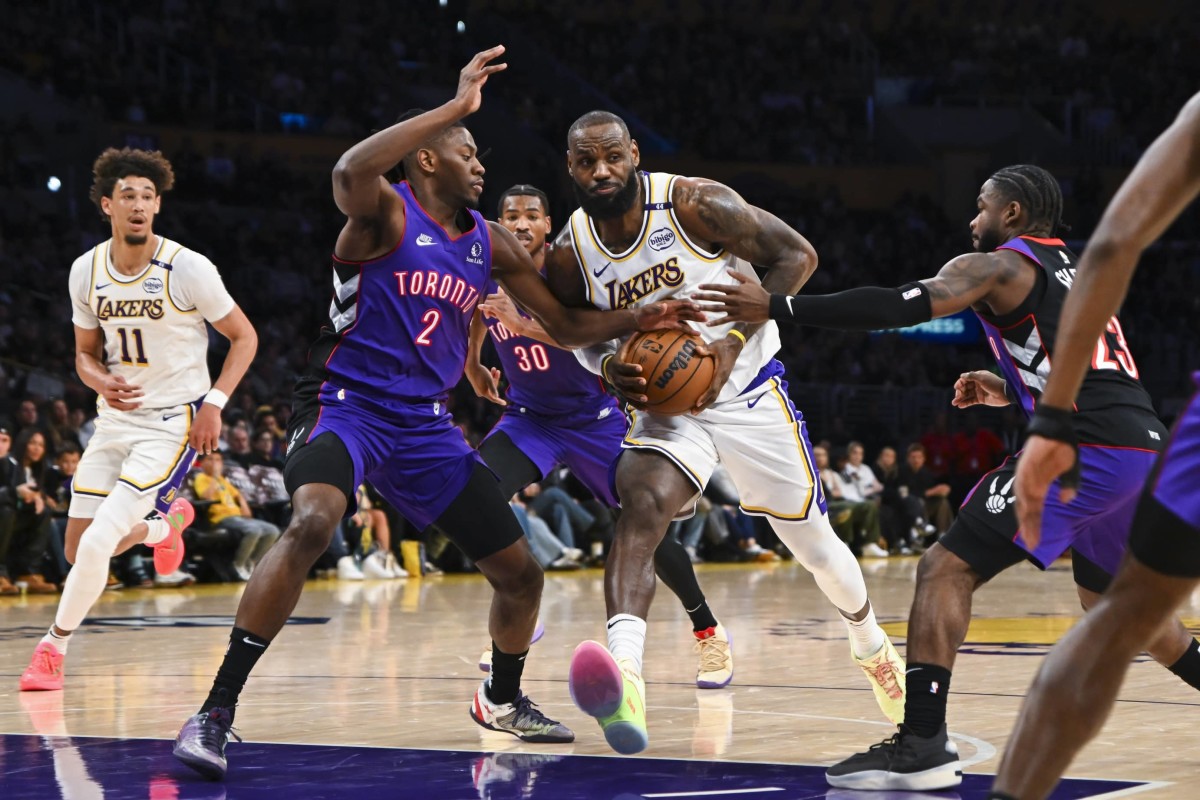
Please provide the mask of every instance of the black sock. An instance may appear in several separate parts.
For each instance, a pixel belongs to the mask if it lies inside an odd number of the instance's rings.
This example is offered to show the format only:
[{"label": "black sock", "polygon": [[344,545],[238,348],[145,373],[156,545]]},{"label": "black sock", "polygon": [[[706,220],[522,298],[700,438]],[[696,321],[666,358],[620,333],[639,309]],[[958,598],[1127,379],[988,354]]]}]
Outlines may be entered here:
[{"label": "black sock", "polygon": [[488,685],[487,692],[488,698],[495,704],[513,703],[518,695],[521,678],[528,650],[519,654],[507,654],[501,651],[493,640],[491,675]]},{"label": "black sock", "polygon": [[1184,654],[1174,663],[1167,668],[1193,688],[1200,689],[1200,642],[1193,639]]},{"label": "black sock", "polygon": [[269,645],[268,641],[243,629],[234,627],[230,636],[230,643],[209,694],[199,712],[204,713],[215,707],[228,708],[232,717],[240,692],[256,663]]},{"label": "black sock", "polygon": [[906,690],[904,726],[913,733],[924,738],[930,738],[936,735],[945,723],[948,691],[951,676],[951,672],[943,667],[931,664],[909,662],[906,671]]},{"label": "black sock", "polygon": [[706,600],[702,600],[699,606],[693,609],[685,609],[689,616],[693,624],[693,628],[695,632],[705,631],[716,626],[718,623],[707,603]]}]

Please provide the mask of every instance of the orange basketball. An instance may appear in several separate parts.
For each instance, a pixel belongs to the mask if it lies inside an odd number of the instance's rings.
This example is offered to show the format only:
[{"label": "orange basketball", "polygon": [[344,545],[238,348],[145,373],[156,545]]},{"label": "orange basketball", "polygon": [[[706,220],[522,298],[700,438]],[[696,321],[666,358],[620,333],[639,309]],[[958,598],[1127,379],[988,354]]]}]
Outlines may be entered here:
[{"label": "orange basketball", "polygon": [[710,356],[697,356],[694,349],[704,343],[699,335],[675,330],[664,329],[634,334],[623,346],[621,360],[640,365],[647,384],[643,393],[649,398],[644,410],[657,414],[674,415],[685,413],[694,407],[697,400],[710,387],[715,368],[715,360]]}]

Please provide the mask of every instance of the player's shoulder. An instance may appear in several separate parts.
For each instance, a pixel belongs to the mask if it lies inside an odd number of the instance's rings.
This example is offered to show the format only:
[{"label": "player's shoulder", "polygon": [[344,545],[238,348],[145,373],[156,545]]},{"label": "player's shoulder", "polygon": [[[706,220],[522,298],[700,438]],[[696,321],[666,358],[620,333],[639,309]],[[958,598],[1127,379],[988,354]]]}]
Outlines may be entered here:
[{"label": "player's shoulder", "polygon": [[212,267],[213,262],[202,253],[176,241],[164,237],[157,258],[160,263],[174,271],[187,271]]},{"label": "player's shoulder", "polygon": [[107,242],[101,242],[90,248],[76,258],[72,263],[70,274],[73,276],[84,271],[90,272],[95,264],[97,257],[104,248]]},{"label": "player's shoulder", "polygon": [[671,203],[677,207],[682,206],[694,206],[714,198],[726,195],[732,195],[736,196],[736,192],[724,184],[714,180],[702,177],[664,174],[671,181]]}]

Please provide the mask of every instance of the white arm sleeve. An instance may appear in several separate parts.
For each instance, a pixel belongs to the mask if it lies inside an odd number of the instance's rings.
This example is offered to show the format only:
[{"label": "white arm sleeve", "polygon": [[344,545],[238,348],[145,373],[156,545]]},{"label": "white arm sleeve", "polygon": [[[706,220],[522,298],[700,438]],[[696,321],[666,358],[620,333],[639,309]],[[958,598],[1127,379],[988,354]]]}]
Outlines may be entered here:
[{"label": "white arm sleeve", "polygon": [[615,339],[585,348],[577,348],[572,351],[580,364],[593,373],[601,376],[601,368],[604,357],[617,353],[621,340]]},{"label": "white arm sleeve", "polygon": [[171,285],[172,297],[182,309],[196,308],[207,322],[215,322],[229,314],[235,307],[235,302],[228,292],[215,265],[205,256],[190,250],[184,250],[174,260]]},{"label": "white arm sleeve", "polygon": [[92,252],[90,251],[74,261],[69,276],[69,290],[72,306],[72,323],[81,328],[92,330],[99,327],[100,323],[88,301],[91,288],[92,268]]}]

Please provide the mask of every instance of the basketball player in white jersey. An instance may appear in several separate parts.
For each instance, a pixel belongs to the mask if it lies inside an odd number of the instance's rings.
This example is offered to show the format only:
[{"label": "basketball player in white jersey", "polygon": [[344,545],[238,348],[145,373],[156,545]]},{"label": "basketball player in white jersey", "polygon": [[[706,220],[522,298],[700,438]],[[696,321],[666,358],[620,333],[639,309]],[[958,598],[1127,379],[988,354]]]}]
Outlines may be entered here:
[{"label": "basketball player in white jersey", "polygon": [[[214,265],[206,257],[152,232],[162,193],[173,187],[173,168],[160,152],[109,148],[95,161],[91,198],[111,227],[112,237],[76,259],[68,277],[76,344],[76,365],[81,380],[99,394],[96,431],[82,457],[73,480],[65,546],[67,558],[73,562],[52,627],[36,648],[19,684],[22,691],[62,689],[64,659],[71,636],[105,588],[110,558],[139,542],[153,547],[156,571],[165,575],[178,569],[183,557],[182,533],[194,516],[191,504],[175,495],[197,452],[216,451],[223,407],[254,358],[258,342],[253,327],[227,292]],[[219,379],[213,385],[207,367],[208,338],[206,320],[231,342]]]},{"label": "basketball player in white jersey", "polygon": [[[646,400],[640,366],[621,362],[616,342],[576,354],[631,404],[631,424],[616,469],[617,490],[623,509],[606,572],[608,648],[586,641],[574,653],[570,676],[571,695],[584,712],[597,717],[611,747],[628,755],[648,746],[642,667],[647,615],[655,590],[653,555],[673,517],[690,512],[719,460],[737,485],[745,513],[764,516],[840,613],[849,630],[852,654],[868,675],[881,709],[895,723],[903,712],[904,664],[876,621],[858,563],[830,526],[804,423],[788,397],[781,364],[773,357],[779,346],[777,327],[769,323],[696,328],[716,361],[714,381],[690,415],[652,415],[636,408]],[[816,253],[809,242],[773,215],[749,205],[730,188],[709,180],[638,171],[639,151],[621,118],[597,110],[575,121],[568,134],[568,166],[580,205],[547,254],[547,280],[565,305],[590,304],[601,309],[626,308],[673,296],[686,297],[704,281],[730,281],[726,267],[754,276],[751,264],[767,269],[762,284],[772,291],[796,290],[816,268]]]}]

